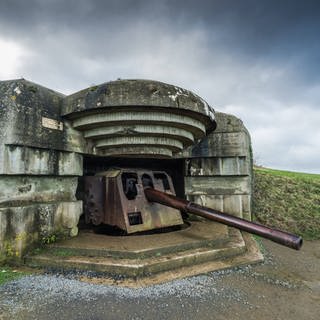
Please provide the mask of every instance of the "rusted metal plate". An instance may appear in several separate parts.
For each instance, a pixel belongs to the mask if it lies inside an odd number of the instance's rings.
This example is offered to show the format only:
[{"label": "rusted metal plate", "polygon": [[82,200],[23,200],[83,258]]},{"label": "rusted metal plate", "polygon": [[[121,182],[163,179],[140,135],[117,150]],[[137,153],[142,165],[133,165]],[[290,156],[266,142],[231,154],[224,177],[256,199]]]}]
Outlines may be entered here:
[{"label": "rusted metal plate", "polygon": [[105,208],[104,206],[105,192],[105,177],[95,176],[85,176],[84,179],[85,189],[84,204],[85,220],[87,224],[92,223],[95,225],[103,224]]}]

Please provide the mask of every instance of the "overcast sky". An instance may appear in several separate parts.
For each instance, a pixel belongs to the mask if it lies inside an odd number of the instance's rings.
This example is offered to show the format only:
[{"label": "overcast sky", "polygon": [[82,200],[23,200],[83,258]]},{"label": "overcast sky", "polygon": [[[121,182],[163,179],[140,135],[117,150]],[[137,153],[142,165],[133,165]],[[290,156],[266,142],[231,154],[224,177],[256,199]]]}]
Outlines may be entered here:
[{"label": "overcast sky", "polygon": [[197,93],[218,111],[231,113],[241,118],[251,133],[256,163],[273,168],[320,173],[320,1],[252,0],[163,1],[143,0],[0,0],[0,80],[22,77],[63,93],[69,94],[92,85],[118,79],[137,78],[158,80],[177,85]]}]

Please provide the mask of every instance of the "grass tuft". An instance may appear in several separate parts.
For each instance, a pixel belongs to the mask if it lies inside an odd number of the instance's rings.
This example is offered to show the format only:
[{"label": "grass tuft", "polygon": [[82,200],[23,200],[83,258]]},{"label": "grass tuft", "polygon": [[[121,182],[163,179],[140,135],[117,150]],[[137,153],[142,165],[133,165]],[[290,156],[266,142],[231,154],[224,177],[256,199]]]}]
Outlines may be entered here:
[{"label": "grass tuft", "polygon": [[27,275],[27,273],[19,271],[16,270],[9,267],[0,267],[0,285],[6,284],[5,283],[19,278],[25,275]]}]

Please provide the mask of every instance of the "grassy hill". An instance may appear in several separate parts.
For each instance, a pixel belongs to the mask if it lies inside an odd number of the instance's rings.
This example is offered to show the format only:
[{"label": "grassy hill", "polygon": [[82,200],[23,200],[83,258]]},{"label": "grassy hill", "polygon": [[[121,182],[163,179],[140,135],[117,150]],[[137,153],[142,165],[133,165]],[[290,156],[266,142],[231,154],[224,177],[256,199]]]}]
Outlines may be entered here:
[{"label": "grassy hill", "polygon": [[255,167],[254,170],[254,184],[253,211],[254,219],[261,223],[301,235],[306,239],[320,239],[320,175],[291,172]]}]

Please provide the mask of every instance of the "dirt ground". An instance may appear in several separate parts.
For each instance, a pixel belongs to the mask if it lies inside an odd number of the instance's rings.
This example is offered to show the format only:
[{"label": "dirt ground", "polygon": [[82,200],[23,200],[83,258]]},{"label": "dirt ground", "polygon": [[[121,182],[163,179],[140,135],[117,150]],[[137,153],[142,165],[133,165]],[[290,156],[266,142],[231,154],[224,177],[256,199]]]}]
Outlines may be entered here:
[{"label": "dirt ground", "polygon": [[233,286],[235,290],[239,290],[247,296],[247,302],[249,306],[249,310],[242,304],[236,303],[231,305],[224,315],[220,314],[216,319],[258,319],[262,320],[267,319],[320,319],[320,241],[306,241],[300,251],[289,250],[283,247],[269,241],[263,240],[262,242],[265,249],[265,263],[255,266],[244,272],[238,272],[232,273],[223,279],[223,284],[228,287]]},{"label": "dirt ground", "polygon": [[96,319],[238,319],[277,319],[281,320],[292,319],[320,320],[320,241],[306,241],[300,252],[292,250],[262,239],[262,244],[265,251],[265,262],[258,265],[216,272],[140,289],[124,288],[108,285],[100,285],[84,283],[64,275],[36,275],[23,278],[0,287],[0,319]]}]

